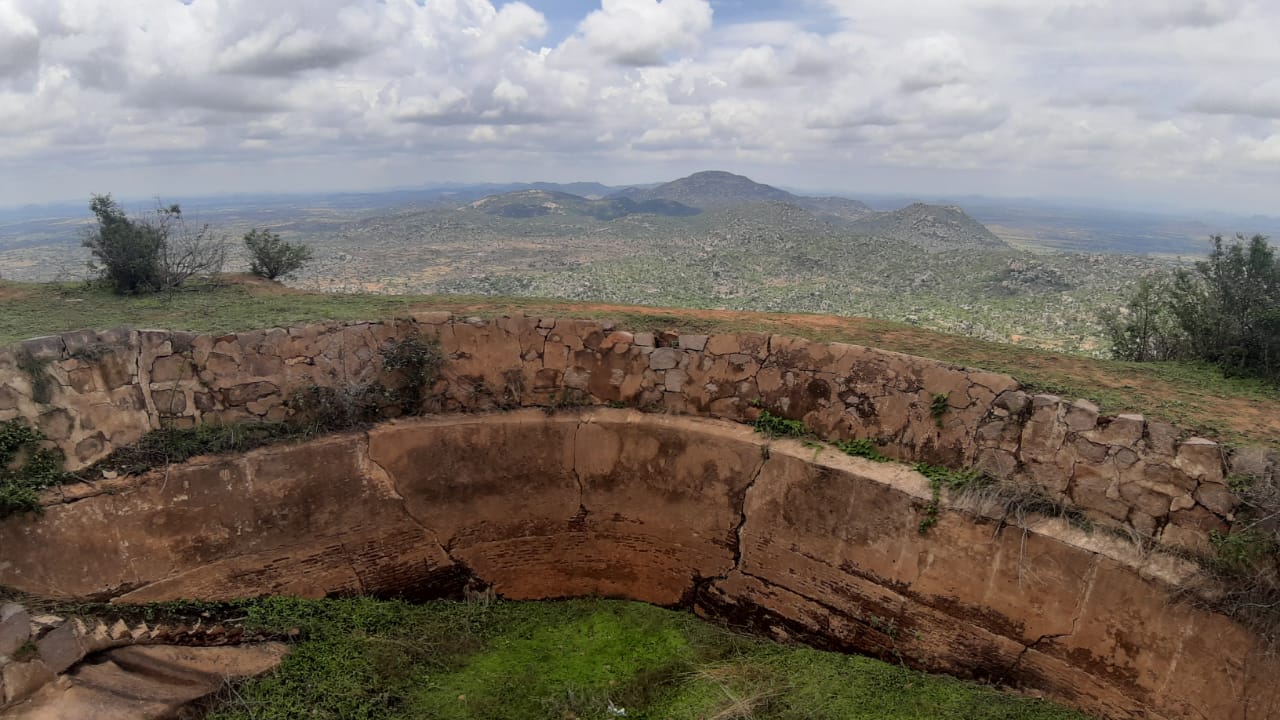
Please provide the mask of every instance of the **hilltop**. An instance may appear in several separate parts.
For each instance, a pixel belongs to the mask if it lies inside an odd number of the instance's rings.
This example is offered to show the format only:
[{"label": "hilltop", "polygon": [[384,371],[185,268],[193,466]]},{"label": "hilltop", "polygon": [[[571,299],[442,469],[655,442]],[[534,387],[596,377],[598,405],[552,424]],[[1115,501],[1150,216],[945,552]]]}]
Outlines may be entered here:
[{"label": "hilltop", "polygon": [[870,207],[860,201],[841,197],[813,197],[797,195],[766,184],[758,183],[747,177],[723,171],[704,171],[650,188],[630,188],[614,193],[613,197],[625,197],[637,200],[668,200],[703,209],[766,202],[780,202],[792,204],[821,216],[842,219],[856,219],[875,213]]},{"label": "hilltop", "polygon": [[995,235],[986,227],[972,218],[957,206],[943,206],[915,203],[899,210],[869,215],[858,220],[849,227],[852,231],[869,236],[897,242],[907,243],[928,251],[935,251],[965,247],[993,249],[1008,249],[1009,245]]}]

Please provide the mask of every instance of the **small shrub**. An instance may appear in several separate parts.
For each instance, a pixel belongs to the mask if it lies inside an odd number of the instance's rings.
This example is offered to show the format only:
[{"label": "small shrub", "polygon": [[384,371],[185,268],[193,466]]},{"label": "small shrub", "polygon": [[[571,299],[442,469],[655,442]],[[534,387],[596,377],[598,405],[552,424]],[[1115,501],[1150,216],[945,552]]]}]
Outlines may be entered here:
[{"label": "small shrub", "polygon": [[917,463],[912,468],[926,477],[929,483],[931,491],[931,498],[925,509],[925,517],[920,521],[918,529],[921,534],[925,534],[938,523],[940,508],[941,492],[944,487],[954,492],[973,488],[989,480],[986,476],[975,470],[956,470],[926,463]]},{"label": "small shrub", "polygon": [[338,432],[368,425],[379,418],[384,400],[388,399],[389,393],[382,385],[353,385],[340,388],[313,385],[294,392],[286,403],[294,413],[289,424],[298,429],[300,435],[308,436],[329,432]]},{"label": "small shrub", "polygon": [[949,399],[949,395],[945,393],[937,393],[932,396],[930,408],[931,414],[939,428],[943,427],[943,417],[950,411]]},{"label": "small shrub", "polygon": [[888,462],[892,459],[882,454],[871,440],[867,439],[836,440],[833,444],[836,448],[848,455],[878,462]]},{"label": "small shrub", "polygon": [[766,410],[753,422],[753,427],[757,432],[774,437],[788,437],[799,438],[811,436],[812,432],[803,422],[774,415]]},{"label": "small shrub", "polygon": [[418,336],[411,336],[393,342],[382,350],[382,363],[385,370],[400,373],[402,382],[393,392],[397,398],[402,411],[409,415],[421,414],[427,389],[438,379],[444,357],[438,341]]},{"label": "small shrub", "polygon": [[283,239],[279,234],[263,229],[254,229],[244,235],[243,241],[250,254],[250,273],[271,280],[287,276],[295,272],[312,259],[313,254],[310,248],[300,243],[291,243]]}]

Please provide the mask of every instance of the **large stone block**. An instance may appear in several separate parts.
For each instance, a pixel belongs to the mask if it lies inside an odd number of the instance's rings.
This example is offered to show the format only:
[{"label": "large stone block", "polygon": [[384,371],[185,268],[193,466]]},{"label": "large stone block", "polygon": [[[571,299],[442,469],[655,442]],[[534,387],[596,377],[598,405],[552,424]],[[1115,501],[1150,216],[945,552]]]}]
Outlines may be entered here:
[{"label": "large stone block", "polygon": [[13,603],[0,604],[0,657],[13,657],[18,649],[22,647],[30,638],[30,615],[23,606]]}]

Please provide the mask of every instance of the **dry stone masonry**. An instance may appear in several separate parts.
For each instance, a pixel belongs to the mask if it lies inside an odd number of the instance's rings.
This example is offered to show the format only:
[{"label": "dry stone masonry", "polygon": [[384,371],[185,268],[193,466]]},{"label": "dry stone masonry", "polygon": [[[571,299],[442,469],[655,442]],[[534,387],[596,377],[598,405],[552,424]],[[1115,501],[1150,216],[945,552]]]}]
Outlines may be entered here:
[{"label": "dry stone masonry", "polygon": [[[1207,550],[1209,532],[1229,530],[1236,502],[1226,483],[1231,473],[1264,477],[1277,471],[1280,455],[1260,448],[1228,449],[1168,424],[1133,415],[1103,416],[1091,402],[1028,392],[1010,377],[866,347],[760,334],[680,335],[668,332],[629,332],[604,322],[526,317],[458,318],[439,311],[387,323],[323,323],[221,335],[149,330],[84,331],[31,340],[0,354],[0,420],[29,417],[66,453],[71,469],[83,468],[157,427],[285,419],[289,394],[310,386],[349,388],[383,379],[378,351],[394,340],[420,334],[438,338],[448,359],[443,378],[431,392],[434,411],[459,412],[585,404],[623,404],[650,410],[749,421],[764,410],[801,421],[829,439],[871,438],[891,457],[961,467],[975,466],[994,476],[1034,484],[1061,501],[1085,510],[1095,522],[1130,527],[1161,542],[1198,551]],[[934,416],[933,398],[946,396],[945,413]],[[38,402],[40,381],[49,387],[47,402]],[[18,366],[37,366],[41,379]]]}]

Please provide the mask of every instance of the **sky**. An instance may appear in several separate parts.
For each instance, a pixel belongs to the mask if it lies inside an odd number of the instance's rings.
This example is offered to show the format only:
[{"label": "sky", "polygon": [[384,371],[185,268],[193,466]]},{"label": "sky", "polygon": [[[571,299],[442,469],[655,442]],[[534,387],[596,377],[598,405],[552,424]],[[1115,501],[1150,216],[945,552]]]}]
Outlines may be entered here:
[{"label": "sky", "polygon": [[150,197],[246,192],[365,190],[446,182],[597,181],[616,185],[667,180],[706,168],[739,172],[773,185],[856,194],[982,195],[1104,201],[1109,205],[1274,214],[1280,167],[1280,1],[1252,0],[424,0],[0,0],[0,206],[85,199],[92,193]]}]

